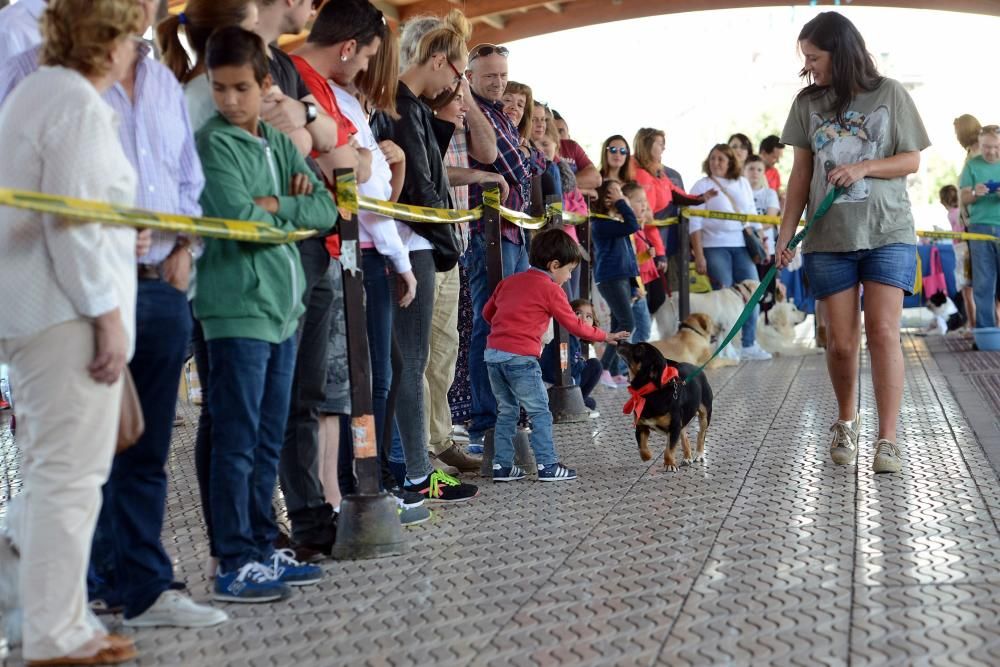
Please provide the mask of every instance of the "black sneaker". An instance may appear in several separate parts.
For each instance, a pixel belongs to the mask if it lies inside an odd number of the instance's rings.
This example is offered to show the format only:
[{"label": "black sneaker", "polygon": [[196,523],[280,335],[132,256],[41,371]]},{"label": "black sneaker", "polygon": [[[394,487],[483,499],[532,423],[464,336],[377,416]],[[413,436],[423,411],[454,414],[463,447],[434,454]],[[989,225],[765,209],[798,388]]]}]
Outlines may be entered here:
[{"label": "black sneaker", "polygon": [[479,491],[477,486],[465,483],[439,470],[434,470],[426,479],[417,484],[408,482],[403,486],[403,491],[419,493],[427,502],[460,502],[469,500],[477,496]]},{"label": "black sneaker", "polygon": [[396,485],[388,491],[397,499],[397,504],[404,509],[408,509],[422,506],[425,498],[420,492],[412,490],[407,490]]},{"label": "black sneaker", "polygon": [[538,480],[544,482],[567,481],[576,479],[577,475],[575,469],[571,469],[560,463],[556,463],[545,466],[538,465]]}]

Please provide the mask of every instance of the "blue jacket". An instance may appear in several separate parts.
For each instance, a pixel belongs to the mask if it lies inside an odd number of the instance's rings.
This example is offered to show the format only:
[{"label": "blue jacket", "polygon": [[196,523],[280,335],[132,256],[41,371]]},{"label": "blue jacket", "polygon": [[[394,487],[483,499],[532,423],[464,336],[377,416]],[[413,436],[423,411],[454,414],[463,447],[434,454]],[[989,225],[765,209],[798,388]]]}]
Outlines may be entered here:
[{"label": "blue jacket", "polygon": [[[561,370],[558,339],[554,339],[545,345],[540,360],[540,364],[544,381],[553,384],[558,384],[559,377]],[[571,374],[576,385],[580,385],[583,371],[586,361],[583,356],[579,339],[575,336],[568,335],[568,355]]]},{"label": "blue jacket", "polygon": [[625,200],[614,203],[625,222],[591,217],[591,234],[595,256],[594,279],[597,284],[616,279],[630,279],[638,276],[639,272],[634,250],[629,236],[641,229],[632,210]]}]

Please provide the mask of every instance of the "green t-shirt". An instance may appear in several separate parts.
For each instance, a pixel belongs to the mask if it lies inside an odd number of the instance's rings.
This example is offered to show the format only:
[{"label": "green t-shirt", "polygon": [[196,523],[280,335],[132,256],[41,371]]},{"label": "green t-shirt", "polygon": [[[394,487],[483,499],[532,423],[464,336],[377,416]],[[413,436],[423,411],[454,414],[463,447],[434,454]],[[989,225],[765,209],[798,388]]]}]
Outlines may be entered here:
[{"label": "green t-shirt", "polygon": [[[818,98],[798,96],[791,109],[781,137],[783,143],[811,150],[814,158],[813,175],[810,187],[808,214],[816,209],[832,187],[827,180],[827,173],[837,166],[890,157],[903,152],[921,151],[929,146],[930,142],[913,100],[901,84],[887,77],[875,90],[856,95],[844,116],[845,125],[841,125],[830,108],[832,92]],[[895,243],[916,244],[916,238],[912,213],[906,189],[906,177],[892,179],[864,178],[838,197],[833,207],[812,229],[804,241],[803,252],[845,252],[876,248]]]},{"label": "green t-shirt", "polygon": [[[981,156],[977,156],[967,161],[960,178],[960,188],[973,188],[977,185],[989,181],[1000,181],[1000,162],[990,164]],[[969,214],[969,224],[979,224],[1000,225],[1000,193],[992,193],[978,198],[968,206]]]}]

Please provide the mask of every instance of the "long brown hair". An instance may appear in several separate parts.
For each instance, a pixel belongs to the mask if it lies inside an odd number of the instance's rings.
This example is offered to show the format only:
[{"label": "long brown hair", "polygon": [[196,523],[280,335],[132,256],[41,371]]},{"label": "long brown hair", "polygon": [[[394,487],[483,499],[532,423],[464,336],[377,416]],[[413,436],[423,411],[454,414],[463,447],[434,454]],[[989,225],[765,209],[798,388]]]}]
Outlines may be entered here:
[{"label": "long brown hair", "polygon": [[618,179],[621,183],[626,183],[634,179],[634,167],[631,150],[629,146],[629,142],[621,135],[616,134],[607,138],[602,145],[601,151],[600,168],[600,174],[604,180],[609,177],[611,167],[608,163],[607,157],[608,149],[612,141],[620,141],[625,144],[626,150],[625,162],[619,170]]},{"label": "long brown hair", "polygon": [[656,176],[662,165],[653,163],[651,152],[653,144],[658,137],[665,141],[665,133],[661,130],[653,128],[640,128],[636,134],[632,145],[635,159],[639,166],[644,169],[652,175]]},{"label": "long brown hair", "polygon": [[396,109],[396,97],[398,86],[399,62],[399,40],[395,33],[387,31],[376,54],[369,61],[367,70],[359,74],[356,79],[357,90],[363,95],[369,105],[384,112],[394,119],[400,118]]},{"label": "long brown hair", "polygon": [[[240,24],[247,18],[249,5],[254,4],[254,0],[188,0],[182,13],[177,15],[169,15],[156,25],[156,38],[162,53],[162,61],[182,84],[191,79],[194,68],[204,61],[208,39],[216,29]],[[195,60],[191,61],[180,39],[179,33],[182,27],[189,45],[195,54]]]},{"label": "long brown hair", "polygon": [[424,35],[417,46],[414,59],[410,64],[421,65],[427,63],[435,53],[444,53],[449,61],[462,60],[467,59],[468,51],[466,44],[472,33],[472,25],[460,10],[452,9],[444,19],[440,27],[431,30]]},{"label": "long brown hair", "polygon": [[800,72],[800,77],[806,78],[809,84],[798,93],[798,98],[807,97],[817,99],[825,95],[828,91],[832,92],[831,110],[835,113],[838,122],[845,125],[844,116],[856,92],[874,91],[885,80],[878,71],[874,58],[868,51],[862,35],[851,21],[837,12],[828,11],[819,14],[804,25],[798,37],[798,42],[808,41],[819,49],[830,53],[831,65],[831,83],[826,86],[819,86],[809,78],[809,73],[805,66]]}]

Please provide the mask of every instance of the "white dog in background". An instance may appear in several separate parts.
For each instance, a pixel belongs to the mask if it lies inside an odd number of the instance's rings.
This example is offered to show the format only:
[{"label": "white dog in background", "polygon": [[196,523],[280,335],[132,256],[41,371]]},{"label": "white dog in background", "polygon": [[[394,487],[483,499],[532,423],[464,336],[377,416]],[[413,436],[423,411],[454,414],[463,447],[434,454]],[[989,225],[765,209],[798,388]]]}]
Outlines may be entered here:
[{"label": "white dog in background", "polygon": [[808,315],[797,308],[792,301],[781,300],[774,304],[767,314],[761,314],[758,319],[757,340],[762,348],[776,356],[802,356],[821,352],[815,346],[811,334],[811,327],[805,327],[805,331],[797,331],[797,327],[807,320]]}]

